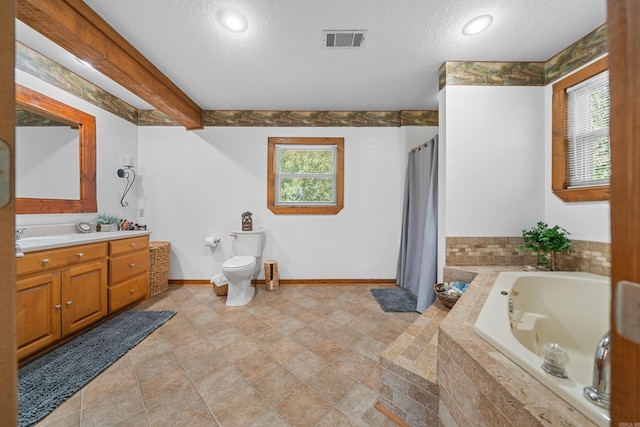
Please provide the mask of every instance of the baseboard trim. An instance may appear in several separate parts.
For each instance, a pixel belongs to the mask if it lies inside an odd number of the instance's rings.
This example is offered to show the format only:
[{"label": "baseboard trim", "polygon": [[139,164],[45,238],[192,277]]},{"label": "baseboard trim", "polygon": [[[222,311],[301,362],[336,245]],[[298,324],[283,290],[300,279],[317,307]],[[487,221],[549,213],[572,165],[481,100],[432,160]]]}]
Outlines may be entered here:
[{"label": "baseboard trim", "polygon": [[211,285],[211,281],[210,280],[202,279],[171,279],[167,282],[171,285],[175,285],[179,286],[186,285]]},{"label": "baseboard trim", "polygon": [[378,402],[373,407],[383,414],[395,423],[402,427],[412,427],[408,423],[396,415]]},{"label": "baseboard trim", "polygon": [[[395,279],[286,279],[278,281],[280,285],[297,286],[297,285],[304,286],[369,286],[373,285],[384,286],[395,286]],[[211,285],[210,280],[202,279],[170,279],[169,284],[178,286],[187,285]],[[265,281],[263,280],[253,280],[251,284],[265,286]]]}]

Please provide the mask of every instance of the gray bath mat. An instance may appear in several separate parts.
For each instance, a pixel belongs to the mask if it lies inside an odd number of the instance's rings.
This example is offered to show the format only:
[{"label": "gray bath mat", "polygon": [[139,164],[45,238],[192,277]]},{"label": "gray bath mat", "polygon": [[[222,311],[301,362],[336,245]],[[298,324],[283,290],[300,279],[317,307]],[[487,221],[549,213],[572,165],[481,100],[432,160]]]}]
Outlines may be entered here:
[{"label": "gray bath mat", "polygon": [[19,426],[29,426],[38,422],[128,351],[176,314],[174,311],[126,311],[107,321],[58,348],[33,361],[19,370]]},{"label": "gray bath mat", "polygon": [[416,312],[417,301],[410,293],[403,289],[398,287],[394,287],[392,288],[381,288],[371,289],[371,293],[380,305],[383,311],[388,312]]}]

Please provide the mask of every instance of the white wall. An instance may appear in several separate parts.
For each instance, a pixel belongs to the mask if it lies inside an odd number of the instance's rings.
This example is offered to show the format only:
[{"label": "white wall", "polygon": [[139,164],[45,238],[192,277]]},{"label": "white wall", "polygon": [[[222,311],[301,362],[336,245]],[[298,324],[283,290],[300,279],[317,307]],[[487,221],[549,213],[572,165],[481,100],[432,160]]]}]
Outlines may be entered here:
[{"label": "white wall", "polygon": [[[208,279],[221,271],[221,264],[232,255],[230,232],[241,228],[241,213],[247,210],[253,212],[254,229],[265,229],[266,241],[262,259],[278,260],[280,277],[286,279],[391,279],[395,277],[401,223],[402,203],[407,147],[418,145],[436,132],[437,128],[241,128],[209,127],[203,130],[188,132],[178,127],[140,127],[139,132],[139,153],[141,174],[140,205],[145,215],[139,220],[150,225],[154,240],[166,240],[172,243],[170,279]],[[274,215],[266,206],[267,141],[269,136],[320,136],[345,138],[345,200],[343,210],[336,215]],[[222,244],[214,251],[203,244],[208,234],[222,237]]]},{"label": "white wall", "polygon": [[[137,200],[135,185],[125,200],[130,204],[127,208],[121,207],[120,200],[124,185],[123,179],[119,178],[116,173],[117,169],[122,167],[124,155],[128,153],[135,155],[137,151],[137,126],[108,112],[24,72],[16,69],[16,82],[83,111],[96,117],[97,147],[97,191],[98,211],[121,217],[135,220],[137,215]],[[16,225],[22,226],[28,225],[74,223],[80,220],[95,220],[96,214],[90,214],[28,214],[16,216]],[[55,179],[55,177],[44,177],[44,179]],[[16,140],[18,146],[21,141]]]},{"label": "white wall", "polygon": [[449,86],[440,95],[441,129],[442,149],[446,151],[443,173],[445,208],[445,236],[519,236],[523,228],[527,228],[544,219],[544,157],[545,153],[544,98],[544,87],[495,87]]},{"label": "white wall", "polygon": [[[530,228],[541,219],[552,225],[560,225],[569,231],[573,240],[610,242],[609,201],[566,203],[551,192],[551,164],[552,146],[551,113],[552,85],[545,87],[494,87],[448,86],[440,94],[440,123],[441,159],[445,165],[441,167],[441,198],[446,199],[443,215],[445,224],[441,234],[448,236],[520,236],[522,228]],[[444,255],[444,247],[439,252]]]}]

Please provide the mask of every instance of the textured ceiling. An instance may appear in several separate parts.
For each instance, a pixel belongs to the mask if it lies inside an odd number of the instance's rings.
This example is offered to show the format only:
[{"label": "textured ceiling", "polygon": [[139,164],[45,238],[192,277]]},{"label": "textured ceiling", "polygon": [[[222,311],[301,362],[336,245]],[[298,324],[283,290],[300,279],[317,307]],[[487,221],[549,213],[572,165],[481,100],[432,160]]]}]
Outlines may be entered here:
[{"label": "textured ceiling", "polygon": [[[446,60],[503,61],[544,61],[606,22],[606,0],[260,0],[211,1],[202,0],[84,0],[87,4],[120,33],[205,110],[392,110],[437,109],[438,68]],[[323,29],[365,29],[369,32],[361,49],[323,49],[322,44]],[[214,18],[223,9],[233,9],[243,13],[249,22],[248,30],[239,34],[226,31]],[[464,36],[461,32],[463,25],[474,16],[488,13],[494,16],[493,25],[485,32],[473,37]],[[31,29],[18,26],[17,39],[55,60],[55,46],[39,47],[32,44],[47,45]],[[150,108],[143,101],[109,89],[109,82],[102,83],[97,73],[80,69],[74,64],[75,71],[139,108]]]}]

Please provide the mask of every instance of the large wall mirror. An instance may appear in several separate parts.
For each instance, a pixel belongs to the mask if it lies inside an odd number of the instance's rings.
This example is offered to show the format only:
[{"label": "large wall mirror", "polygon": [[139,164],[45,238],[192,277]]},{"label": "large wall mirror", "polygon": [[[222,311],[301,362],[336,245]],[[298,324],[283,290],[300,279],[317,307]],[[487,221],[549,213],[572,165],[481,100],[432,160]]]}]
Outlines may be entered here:
[{"label": "large wall mirror", "polygon": [[16,86],[16,214],[64,213],[90,213],[97,212],[96,188],[96,130],[95,117],[20,85]]}]

